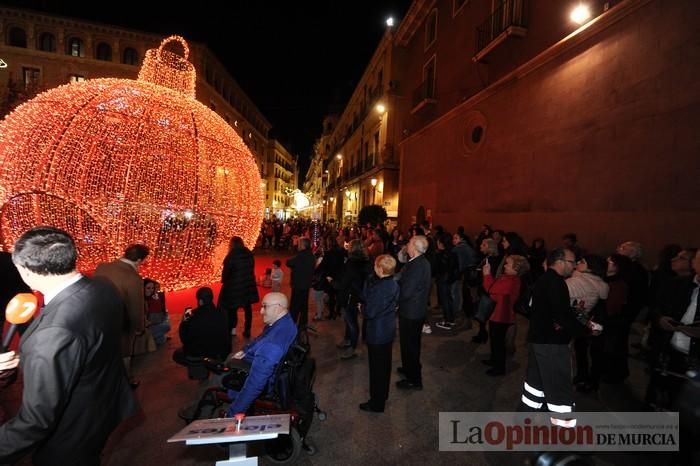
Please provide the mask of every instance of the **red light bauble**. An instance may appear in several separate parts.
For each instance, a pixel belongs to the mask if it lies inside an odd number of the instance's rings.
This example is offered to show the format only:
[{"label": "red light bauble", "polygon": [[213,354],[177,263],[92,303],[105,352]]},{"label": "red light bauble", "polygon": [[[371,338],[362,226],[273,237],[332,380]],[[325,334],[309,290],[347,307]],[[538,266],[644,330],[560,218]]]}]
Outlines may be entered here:
[{"label": "red light bauble", "polygon": [[[79,269],[90,272],[100,262],[117,258],[128,244],[142,242],[152,249],[141,274],[153,278],[170,290],[206,284],[217,281],[230,237],[238,234],[250,248],[257,238],[264,207],[260,176],[254,157],[238,134],[220,117],[194,99],[196,70],[187,60],[189,52],[185,40],[174,35],[162,42],[160,49],[148,50],[138,80],[116,79],[98,79],[61,86],[43,93],[17,108],[0,125],[0,230],[3,245],[10,247],[23,232],[36,225],[52,225],[69,231],[79,244]],[[184,58],[163,48],[168,42],[179,41],[184,49]]]}]

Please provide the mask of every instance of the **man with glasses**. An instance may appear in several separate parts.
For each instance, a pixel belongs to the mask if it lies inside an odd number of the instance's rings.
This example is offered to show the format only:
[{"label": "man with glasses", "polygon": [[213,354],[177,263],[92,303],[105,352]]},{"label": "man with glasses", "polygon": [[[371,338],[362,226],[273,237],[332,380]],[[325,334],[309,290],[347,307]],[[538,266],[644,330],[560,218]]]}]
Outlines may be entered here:
[{"label": "man with glasses", "polygon": [[562,427],[575,427],[576,421],[571,414],[575,409],[571,377],[571,358],[569,344],[573,337],[587,335],[594,329],[596,334],[600,332],[601,327],[591,321],[586,327],[578,321],[570,306],[570,298],[565,279],[571,276],[575,268],[576,256],[571,250],[560,248],[551,251],[547,257],[547,271],[537,280],[532,293],[532,308],[528,336],[529,348],[528,365],[520,405],[520,411],[550,411],[552,424]]},{"label": "man with glasses", "polygon": [[230,391],[230,395],[235,398],[229,409],[229,414],[245,413],[253,402],[274,383],[273,377],[277,366],[287,353],[297,334],[297,327],[288,312],[288,300],[284,294],[277,292],[270,292],[263,297],[260,311],[265,325],[262,334],[249,343],[241,350],[231,356],[230,364],[247,370],[248,376],[239,392]]}]

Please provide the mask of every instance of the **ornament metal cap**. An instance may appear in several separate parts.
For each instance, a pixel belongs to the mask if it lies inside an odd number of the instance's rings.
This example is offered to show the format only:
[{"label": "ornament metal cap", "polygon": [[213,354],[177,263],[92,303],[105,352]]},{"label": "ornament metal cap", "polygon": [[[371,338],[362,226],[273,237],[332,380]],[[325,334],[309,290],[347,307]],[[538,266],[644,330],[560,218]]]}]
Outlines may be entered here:
[{"label": "ornament metal cap", "polygon": [[[193,65],[188,61],[189,55],[189,48],[188,44],[184,38],[175,34],[164,39],[158,49],[150,49],[146,52],[142,66],[137,79],[159,85],[182,93],[189,97],[194,98],[195,94],[196,71]],[[165,49],[168,43],[178,42],[183,47],[183,57]]]}]

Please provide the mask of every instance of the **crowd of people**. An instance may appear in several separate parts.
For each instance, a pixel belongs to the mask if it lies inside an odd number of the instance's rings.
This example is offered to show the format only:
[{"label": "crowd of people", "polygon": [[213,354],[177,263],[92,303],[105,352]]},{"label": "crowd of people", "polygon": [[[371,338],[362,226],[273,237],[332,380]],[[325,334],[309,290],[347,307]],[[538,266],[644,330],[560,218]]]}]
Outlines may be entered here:
[{"label": "crowd of people", "polygon": [[[186,312],[178,332],[183,346],[172,356],[179,363],[190,367],[203,357],[241,361],[250,375],[239,391],[232,393],[234,410],[243,411],[267,388],[276,368],[299,331],[307,327],[310,310],[314,320],[343,320],[344,336],[337,344],[340,362],[357,358],[360,341],[367,345],[370,399],[358,405],[362,411],[383,412],[389,397],[393,343],[398,332],[401,366],[395,369],[403,378],[395,384],[399,390],[422,390],[421,339],[435,331],[457,334],[456,330],[479,325],[471,342],[490,345],[490,356],[483,361],[488,377],[506,375],[508,355],[514,353],[517,328],[527,319],[528,364],[519,401],[521,410],[550,411],[552,423],[566,428],[575,425],[574,390],[586,393],[597,390],[600,383],[621,384],[629,375],[630,328],[636,321],[646,328],[642,346],[649,365],[649,384],[645,401],[649,409],[673,409],[687,380],[696,376],[700,354],[700,318],[697,314],[700,256],[697,250],[670,244],[661,251],[655,268],[649,272],[641,263],[642,245],[633,241],[622,242],[611,254],[594,254],[579,245],[575,233],[564,234],[561,243],[548,250],[542,237],[527,244],[517,232],[494,229],[487,225],[473,238],[461,226],[453,233],[425,222],[411,226],[407,233],[381,225],[340,228],[332,223],[298,221],[263,223],[259,247],[294,250],[294,255],[284,263],[289,273],[291,298],[280,292],[285,270],[278,259],[260,280],[255,278],[255,256],[239,237],[232,237],[223,265],[221,290],[217,303],[210,287],[197,289],[197,308]],[[53,228],[39,227],[27,232],[16,244],[11,260],[26,285],[44,294],[45,309],[23,335],[19,351],[24,375],[23,400],[19,413],[0,427],[0,461],[12,460],[33,449],[37,462],[56,454],[66,454],[88,464],[98,454],[115,424],[134,410],[133,395],[122,386],[137,388],[130,365],[139,338],[148,334],[156,347],[169,339],[170,324],[164,295],[155,281],[139,275],[139,266],[148,258],[148,247],[138,244],[127,247],[122,258],[98,266],[92,280],[75,271],[75,246],[69,234]],[[91,396],[114,408],[88,433],[80,416]],[[261,310],[265,326],[262,334],[251,340],[252,305],[260,301],[259,285],[271,290],[263,296]],[[250,340],[239,353],[231,354],[231,336],[236,336],[239,308],[244,309],[243,339]],[[14,370],[19,355],[10,352],[0,355],[2,376]],[[56,398],[33,406],[39,387],[50,383]],[[431,308],[439,309],[443,317],[433,322]],[[47,352],[58,355],[50,361],[41,356]],[[61,254],[46,252],[55,244]],[[70,432],[71,425],[84,426]]]}]

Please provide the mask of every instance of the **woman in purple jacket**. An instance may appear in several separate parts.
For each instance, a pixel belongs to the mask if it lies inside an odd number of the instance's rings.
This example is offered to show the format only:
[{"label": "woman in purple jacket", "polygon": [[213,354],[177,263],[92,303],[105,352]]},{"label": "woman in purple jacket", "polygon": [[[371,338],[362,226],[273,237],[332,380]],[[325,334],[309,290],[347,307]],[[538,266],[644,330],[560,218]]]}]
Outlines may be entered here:
[{"label": "woman in purple jacket", "polygon": [[376,275],[366,282],[363,292],[363,315],[367,324],[366,333],[366,341],[368,349],[370,388],[370,400],[359,405],[360,410],[374,412],[383,412],[388,397],[390,380],[393,342],[396,330],[396,310],[399,294],[399,286],[393,277],[396,261],[391,255],[383,254],[376,258],[374,264],[374,271]]}]

